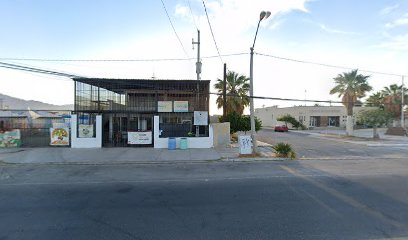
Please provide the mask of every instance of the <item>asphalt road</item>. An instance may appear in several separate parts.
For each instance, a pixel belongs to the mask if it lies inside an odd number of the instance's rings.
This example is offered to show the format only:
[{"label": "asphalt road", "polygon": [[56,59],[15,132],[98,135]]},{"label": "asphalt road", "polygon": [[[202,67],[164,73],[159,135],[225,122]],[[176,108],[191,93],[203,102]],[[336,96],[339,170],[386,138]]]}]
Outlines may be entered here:
[{"label": "asphalt road", "polygon": [[408,236],[408,159],[392,159],[386,162],[381,160],[305,161],[294,161],[259,163],[218,163],[196,164],[154,165],[57,166],[53,165],[0,165],[0,239],[281,239],[396,239]]},{"label": "asphalt road", "polygon": [[383,159],[398,158],[403,158],[408,156],[408,146],[369,146],[362,144],[356,144],[344,142],[338,139],[331,138],[317,137],[313,135],[293,132],[275,132],[272,130],[264,129],[258,132],[257,137],[258,140],[271,144],[275,144],[278,142],[286,142],[292,144],[297,154],[298,158],[320,158],[347,159],[370,158],[368,159],[377,158]]}]

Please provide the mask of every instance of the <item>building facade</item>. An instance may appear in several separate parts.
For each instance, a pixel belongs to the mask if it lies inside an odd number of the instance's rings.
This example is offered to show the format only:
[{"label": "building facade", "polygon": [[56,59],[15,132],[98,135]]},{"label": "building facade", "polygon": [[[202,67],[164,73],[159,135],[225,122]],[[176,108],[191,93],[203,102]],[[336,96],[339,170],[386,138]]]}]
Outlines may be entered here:
[{"label": "building facade", "polygon": [[[159,130],[159,138],[180,137],[208,137],[210,132],[208,123],[209,93],[210,81],[182,80],[160,80],[138,79],[107,79],[85,78],[74,78],[75,84],[75,99],[74,112],[77,116],[78,136],[83,135],[82,130],[87,129],[87,133],[92,132],[88,137],[95,137],[96,116],[102,116],[102,147],[119,146],[127,147],[136,146],[154,146],[154,132]],[[203,121],[197,123],[201,116]],[[144,141],[139,136],[144,136]]]},{"label": "building facade", "polygon": [[[300,106],[283,108],[279,108],[276,106],[268,107],[255,109],[255,116],[259,118],[262,122],[262,126],[272,127],[284,124],[284,122],[277,121],[277,118],[289,114],[300,122],[308,128],[325,127],[334,127],[345,128],[346,126],[347,115],[346,108],[342,106]],[[354,116],[357,116],[362,110],[377,109],[374,107],[354,107],[353,110]],[[356,124],[356,117],[354,117],[354,121]]]}]

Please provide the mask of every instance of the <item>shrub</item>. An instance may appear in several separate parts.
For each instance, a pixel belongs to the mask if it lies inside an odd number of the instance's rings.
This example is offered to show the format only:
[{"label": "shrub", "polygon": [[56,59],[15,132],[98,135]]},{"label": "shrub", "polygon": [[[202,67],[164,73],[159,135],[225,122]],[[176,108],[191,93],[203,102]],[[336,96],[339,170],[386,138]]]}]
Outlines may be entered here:
[{"label": "shrub", "polygon": [[296,158],[296,154],[293,149],[291,145],[287,143],[279,142],[281,143],[278,143],[272,147],[274,150],[277,157],[282,157],[289,158],[293,159]]},{"label": "shrub", "polygon": [[[230,132],[231,134],[235,133],[239,131],[243,131],[245,132],[250,131],[250,116],[246,115],[245,116],[241,116],[237,113],[235,112],[231,112],[233,113],[228,114],[225,122],[230,122]],[[262,122],[257,118],[255,116],[255,130],[258,131],[260,130],[262,126]],[[220,116],[220,120],[224,120],[221,118]]]}]

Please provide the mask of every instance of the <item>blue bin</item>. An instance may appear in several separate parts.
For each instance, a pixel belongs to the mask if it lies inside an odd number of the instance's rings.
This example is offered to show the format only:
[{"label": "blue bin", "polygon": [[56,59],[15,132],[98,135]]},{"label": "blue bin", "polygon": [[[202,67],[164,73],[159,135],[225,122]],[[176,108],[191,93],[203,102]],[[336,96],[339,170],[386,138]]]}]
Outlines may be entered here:
[{"label": "blue bin", "polygon": [[176,148],[176,138],[173,137],[169,137],[168,142],[168,150],[175,150]]},{"label": "blue bin", "polygon": [[180,141],[180,149],[184,150],[188,149],[188,139],[186,138],[181,138]]}]

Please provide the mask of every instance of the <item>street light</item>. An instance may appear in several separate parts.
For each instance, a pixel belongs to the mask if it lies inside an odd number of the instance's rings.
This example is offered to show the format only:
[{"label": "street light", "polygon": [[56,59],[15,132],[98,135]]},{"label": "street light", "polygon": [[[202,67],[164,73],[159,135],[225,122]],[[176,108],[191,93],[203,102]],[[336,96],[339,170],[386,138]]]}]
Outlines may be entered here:
[{"label": "street light", "polygon": [[251,48],[250,49],[250,121],[251,129],[252,149],[252,153],[255,154],[256,152],[256,145],[255,126],[254,110],[253,93],[253,62],[254,48],[258,31],[260,23],[263,19],[267,19],[271,14],[271,12],[267,11],[263,11],[260,13],[260,17],[258,22],[253,44]]}]

